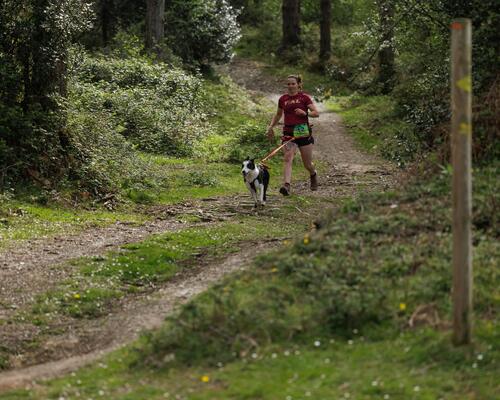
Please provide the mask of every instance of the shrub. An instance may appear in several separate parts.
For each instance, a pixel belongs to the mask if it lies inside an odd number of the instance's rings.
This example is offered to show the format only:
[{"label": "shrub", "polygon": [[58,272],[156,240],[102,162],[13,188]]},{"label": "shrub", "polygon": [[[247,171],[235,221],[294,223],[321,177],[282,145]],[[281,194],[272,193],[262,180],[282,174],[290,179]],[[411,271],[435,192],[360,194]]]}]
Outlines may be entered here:
[{"label": "shrub", "polygon": [[227,161],[240,162],[247,157],[253,158],[257,158],[265,156],[269,150],[270,144],[265,133],[265,124],[252,121],[240,126],[234,133],[229,143]]},{"label": "shrub", "polygon": [[169,47],[187,63],[196,66],[205,66],[215,62],[228,62],[232,56],[233,48],[240,38],[240,29],[236,19],[237,15],[236,11],[230,6],[226,0],[193,0],[188,2],[181,0],[171,0],[166,9],[166,18],[165,33]]},{"label": "shrub", "polygon": [[112,118],[106,111],[86,111],[75,109],[69,104],[67,130],[71,132],[70,143],[72,147],[73,161],[70,178],[75,182],[76,186],[90,190],[94,195],[103,196],[110,192],[118,192],[123,182],[128,181],[137,183],[143,181],[151,172],[150,165],[140,159],[137,152],[125,138],[118,133],[117,127]]},{"label": "shrub", "polygon": [[192,154],[194,143],[204,134],[210,131],[200,100],[202,91],[201,80],[179,69],[171,68],[163,64],[152,64],[145,60],[131,59],[126,60],[84,57],[75,70],[75,76],[71,89],[72,101],[85,111],[106,110],[108,116],[112,118],[119,132],[142,150],[158,153],[187,156]]}]

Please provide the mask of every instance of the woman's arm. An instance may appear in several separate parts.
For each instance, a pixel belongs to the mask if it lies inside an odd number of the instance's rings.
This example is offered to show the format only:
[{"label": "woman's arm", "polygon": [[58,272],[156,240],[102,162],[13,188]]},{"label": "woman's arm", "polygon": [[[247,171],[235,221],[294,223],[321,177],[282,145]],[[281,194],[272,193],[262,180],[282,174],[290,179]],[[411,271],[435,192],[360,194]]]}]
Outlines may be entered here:
[{"label": "woman's arm", "polygon": [[315,118],[319,117],[319,113],[317,109],[315,104],[314,103],[310,103],[308,106],[308,108],[310,111],[308,114],[310,117]]},{"label": "woman's arm", "polygon": [[267,134],[268,137],[271,141],[274,137],[274,133],[273,129],[275,125],[279,122],[283,114],[283,109],[279,108],[278,108],[276,113],[273,117],[271,122],[269,126],[268,125]]},{"label": "woman's arm", "polygon": [[310,112],[307,112],[300,108],[296,108],[295,110],[295,114],[301,116],[305,116],[307,115],[313,118],[315,118],[319,117],[319,113],[314,103],[310,103],[307,107]]}]

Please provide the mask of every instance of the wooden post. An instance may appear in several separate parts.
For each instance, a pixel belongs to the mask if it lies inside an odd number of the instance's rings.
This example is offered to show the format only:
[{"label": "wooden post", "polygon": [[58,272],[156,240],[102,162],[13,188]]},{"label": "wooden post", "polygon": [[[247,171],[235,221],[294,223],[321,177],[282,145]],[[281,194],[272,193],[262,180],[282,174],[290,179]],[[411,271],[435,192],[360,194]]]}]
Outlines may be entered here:
[{"label": "wooden post", "polygon": [[471,205],[472,201],[471,190],[471,148],[472,126],[472,93],[471,70],[471,21],[467,19],[456,19],[451,26],[451,39],[452,67],[451,76],[452,110],[451,138],[453,174],[452,186],[453,220],[452,224],[453,240],[453,342],[457,346],[471,343],[472,323],[472,263],[471,222],[472,216]]}]

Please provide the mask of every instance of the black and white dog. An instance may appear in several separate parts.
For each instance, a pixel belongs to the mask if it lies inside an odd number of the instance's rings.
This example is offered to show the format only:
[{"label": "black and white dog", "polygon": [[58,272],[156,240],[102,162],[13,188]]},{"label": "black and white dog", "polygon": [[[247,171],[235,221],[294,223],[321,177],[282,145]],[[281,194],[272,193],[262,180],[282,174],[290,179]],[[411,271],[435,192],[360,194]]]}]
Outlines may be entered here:
[{"label": "black and white dog", "polygon": [[255,203],[254,207],[258,207],[260,205],[265,205],[266,199],[266,194],[270,178],[270,175],[267,168],[260,166],[256,165],[254,159],[249,159],[249,156],[242,164],[242,172],[244,181]]}]

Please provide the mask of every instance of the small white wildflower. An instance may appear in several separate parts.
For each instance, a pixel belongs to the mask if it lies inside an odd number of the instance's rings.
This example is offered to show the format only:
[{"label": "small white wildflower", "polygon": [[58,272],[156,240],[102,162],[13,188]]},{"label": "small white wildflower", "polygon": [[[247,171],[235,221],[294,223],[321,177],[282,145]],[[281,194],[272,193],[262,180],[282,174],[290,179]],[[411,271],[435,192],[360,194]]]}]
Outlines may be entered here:
[{"label": "small white wildflower", "polygon": [[378,386],[378,381],[374,380],[376,381],[372,381],[371,385],[372,383],[372,387],[373,385],[374,387]]},{"label": "small white wildflower", "polygon": [[420,391],[420,387],[417,385],[418,386],[414,386],[413,390],[416,392],[419,392]]},{"label": "small white wildflower", "polygon": [[348,340],[348,345],[353,345],[354,341],[353,343],[353,340]]},{"label": "small white wildflower", "polygon": [[327,357],[324,361],[325,364],[329,364],[331,360],[328,358]]},{"label": "small white wildflower", "polygon": [[290,351],[286,350],[284,353],[285,356],[289,356],[290,355]]},{"label": "small white wildflower", "polygon": [[383,398],[384,398],[384,400],[390,399],[390,395],[389,394],[385,394]]},{"label": "small white wildflower", "polygon": [[314,343],[315,348],[316,347],[319,347],[321,344],[322,343],[318,340],[317,339]]},{"label": "small white wildflower", "polygon": [[481,361],[482,359],[483,361],[483,354],[478,354],[477,356],[477,360]]},{"label": "small white wildflower", "polygon": [[272,353],[271,357],[274,359],[278,358],[277,357],[277,354],[276,353]]},{"label": "small white wildflower", "polygon": [[478,365],[477,363],[473,363],[472,366],[472,368],[476,369]]}]

